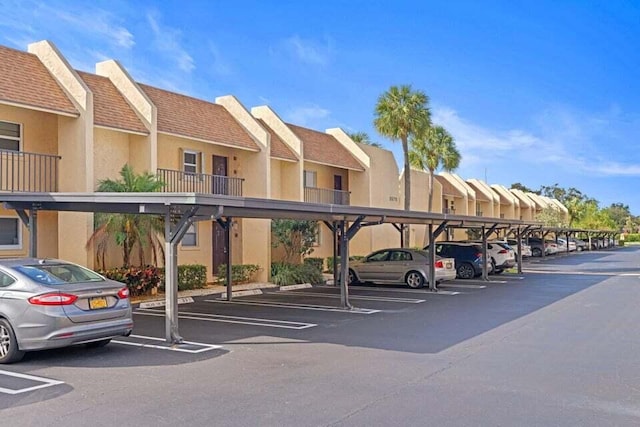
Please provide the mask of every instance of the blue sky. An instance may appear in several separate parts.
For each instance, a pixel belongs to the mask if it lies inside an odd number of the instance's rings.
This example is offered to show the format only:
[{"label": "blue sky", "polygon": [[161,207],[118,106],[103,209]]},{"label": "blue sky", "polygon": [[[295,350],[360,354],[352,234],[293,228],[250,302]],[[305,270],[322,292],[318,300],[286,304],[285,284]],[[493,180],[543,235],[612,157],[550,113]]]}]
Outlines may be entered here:
[{"label": "blue sky", "polygon": [[0,0],[0,44],[22,49],[30,42],[46,39],[53,41],[76,68],[93,72],[95,63],[110,58],[118,59],[138,81],[206,99],[228,94],[236,95],[247,107],[268,104],[286,120],[319,130],[339,126],[349,131],[365,131],[393,152],[402,164],[401,145],[381,138],[371,126],[376,98],[392,84],[411,84],[429,95],[433,121],[446,127],[455,138],[464,160],[457,172],[464,178],[488,178],[488,182],[508,185],[517,181],[534,188],[555,183],[565,187],[573,186],[606,205],[615,202],[628,203],[635,214],[640,214],[640,158],[637,140],[640,130],[640,2],[631,1],[362,1],[162,1],[26,1]]}]

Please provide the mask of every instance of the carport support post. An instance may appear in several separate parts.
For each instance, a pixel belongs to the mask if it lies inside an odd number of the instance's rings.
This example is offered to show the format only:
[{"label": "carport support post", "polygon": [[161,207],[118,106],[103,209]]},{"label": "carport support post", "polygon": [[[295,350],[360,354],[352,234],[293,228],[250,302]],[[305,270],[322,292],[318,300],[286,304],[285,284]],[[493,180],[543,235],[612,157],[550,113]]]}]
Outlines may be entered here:
[{"label": "carport support post", "polygon": [[518,255],[517,264],[517,272],[518,274],[522,274],[522,237],[519,226],[517,229],[517,251]]},{"label": "carport support post", "polygon": [[30,239],[29,255],[32,259],[37,257],[37,246],[38,242],[37,237],[37,217],[38,219],[37,209],[33,208],[30,212],[29,223],[29,241]]},{"label": "carport support post", "polygon": [[587,233],[588,237],[588,250],[591,251],[592,249],[592,244],[591,233]]},{"label": "carport support post", "polygon": [[435,278],[435,266],[436,258],[434,237],[433,224],[428,224],[429,251],[429,287],[430,291],[437,292],[437,286]]},{"label": "carport support post", "polygon": [[340,233],[340,250],[341,272],[340,284],[341,290],[341,304],[342,308],[349,309],[353,307],[349,304],[348,286],[348,279],[349,257],[348,247],[349,239],[347,235],[346,221],[342,220],[339,225]]},{"label": "carport support post", "polygon": [[337,261],[338,254],[339,252],[338,247],[339,243],[338,236],[338,224],[334,220],[332,229],[333,243],[333,275],[334,283],[333,281],[334,286],[337,286],[339,282],[339,271]]},{"label": "carport support post", "polygon": [[487,235],[485,231],[485,226],[482,226],[481,231],[482,229],[482,240],[483,262],[483,269],[482,274],[483,280],[487,281],[489,280],[488,275],[488,248]]},{"label": "carport support post", "polygon": [[568,232],[565,233],[566,237],[566,252],[569,253],[570,251],[569,247],[570,237],[570,233]]},{"label": "carport support post", "polygon": [[228,216],[225,220],[219,218],[215,220],[219,223],[218,224],[225,230],[225,237],[227,250],[226,259],[226,278],[225,276],[226,284],[226,300],[231,302],[233,293],[232,286],[232,230],[233,218]]},{"label": "carport support post", "polygon": [[179,334],[178,321],[178,278],[177,263],[178,259],[177,246],[192,223],[192,217],[198,209],[194,207],[182,216],[179,222],[173,228],[171,218],[172,214],[171,209],[165,214],[165,318],[165,335],[167,343],[180,344],[183,340]]}]

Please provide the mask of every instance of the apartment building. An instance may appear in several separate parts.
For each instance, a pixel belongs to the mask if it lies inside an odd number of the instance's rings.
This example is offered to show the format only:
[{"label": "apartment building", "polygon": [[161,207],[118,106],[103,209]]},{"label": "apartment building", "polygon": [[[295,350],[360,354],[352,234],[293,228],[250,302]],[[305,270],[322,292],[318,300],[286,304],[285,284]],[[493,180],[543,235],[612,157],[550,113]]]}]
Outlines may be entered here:
[{"label": "apartment building", "polygon": [[[285,122],[268,105],[247,109],[234,96],[221,96],[210,102],[137,82],[118,62],[110,60],[97,63],[94,72],[76,71],[52,43],[43,41],[29,45],[26,52],[0,46],[0,191],[45,192],[94,192],[102,179],[117,179],[122,166],[129,163],[136,172],[147,171],[158,175],[165,184],[163,191],[230,195],[325,204],[344,204],[402,209],[404,205],[404,176],[390,151],[353,142],[341,128],[320,131]],[[475,180],[466,181],[452,173],[440,173],[433,179],[433,212],[518,219],[527,210],[527,219],[548,206],[564,207],[550,199],[511,192],[505,188]],[[94,231],[94,215],[86,213],[46,212],[39,213],[39,256],[63,258],[93,267],[96,249],[86,245]],[[266,281],[271,260],[278,257],[278,250],[272,252],[270,219],[234,219],[232,226],[234,263],[257,264],[263,268],[258,279]],[[226,249],[223,229],[213,220],[193,224],[178,249],[180,262],[206,264],[210,279],[225,260]],[[0,257],[25,256],[29,252],[27,232],[14,212],[0,210]],[[392,224],[362,228],[351,243],[351,254],[363,255],[375,249],[400,245],[400,233]],[[428,211],[429,173],[412,169],[412,210]],[[325,257],[333,255],[332,234],[322,223],[313,256]],[[411,226],[413,247],[424,244],[425,226]],[[122,262],[118,251],[110,251],[106,263],[115,266]],[[451,230],[441,238],[466,239],[464,230]]]}]

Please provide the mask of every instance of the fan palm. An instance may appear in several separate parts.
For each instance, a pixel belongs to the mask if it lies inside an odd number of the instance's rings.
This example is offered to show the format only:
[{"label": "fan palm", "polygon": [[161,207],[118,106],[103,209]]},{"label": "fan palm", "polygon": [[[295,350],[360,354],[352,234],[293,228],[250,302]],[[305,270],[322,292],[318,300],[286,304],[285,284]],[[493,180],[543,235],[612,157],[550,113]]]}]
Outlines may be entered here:
[{"label": "fan palm", "polygon": [[350,133],[348,134],[349,136],[354,142],[372,146],[380,148],[382,148],[381,144],[380,143],[371,141],[370,136],[365,132],[353,132],[355,133]]},{"label": "fan palm", "polygon": [[[415,168],[429,172],[428,197],[428,211],[431,212],[433,204],[433,194],[434,176],[436,170],[443,169],[449,172],[454,170],[459,166],[461,159],[461,155],[457,148],[453,137],[441,126],[430,126],[415,136],[410,141],[411,148],[409,154],[410,164]],[[425,246],[427,243],[427,237],[425,234]]]},{"label": "fan palm", "polygon": [[[137,246],[140,265],[145,265],[145,247],[151,250],[153,263],[157,265],[158,257],[158,251],[162,252],[162,242],[159,237],[164,231],[164,223],[162,217],[149,215],[97,213],[95,217],[95,230],[87,242],[87,247],[95,244],[98,263],[105,269],[105,256],[110,243],[114,242],[122,247],[123,265],[128,268],[131,263],[131,252]],[[165,185],[155,175],[148,173],[136,174],[129,165],[124,165],[120,172],[120,179],[116,180],[107,179],[99,181],[97,192],[155,192],[161,190]]]},{"label": "fan palm", "polygon": [[[375,108],[374,126],[380,134],[394,141],[401,140],[404,158],[404,210],[410,210],[411,200],[410,167],[408,142],[410,137],[417,134],[430,125],[430,111],[428,105],[429,99],[425,93],[418,90],[414,91],[410,85],[403,85],[399,86],[392,86],[378,98]],[[409,227],[405,228],[405,242],[409,245]]]}]

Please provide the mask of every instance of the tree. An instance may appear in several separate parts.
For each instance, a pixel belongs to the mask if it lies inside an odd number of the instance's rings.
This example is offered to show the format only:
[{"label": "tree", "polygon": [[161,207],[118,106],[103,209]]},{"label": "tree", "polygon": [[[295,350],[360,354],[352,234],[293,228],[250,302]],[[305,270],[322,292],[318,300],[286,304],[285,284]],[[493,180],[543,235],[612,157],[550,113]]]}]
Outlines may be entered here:
[{"label": "tree", "polygon": [[271,229],[274,240],[272,244],[273,247],[283,247],[285,254],[285,262],[290,263],[299,263],[302,256],[307,255],[313,252],[313,246],[316,242],[318,230],[318,223],[315,221],[276,219],[271,221]]},{"label": "tree", "polygon": [[365,132],[356,132],[352,133],[348,133],[348,135],[354,142],[372,146],[379,148],[382,148],[382,145],[380,143],[371,141],[370,136]]},{"label": "tree", "polygon": [[[110,243],[114,242],[122,247],[123,265],[128,268],[131,264],[131,253],[137,245],[140,265],[146,265],[145,249],[149,248],[152,252],[152,258],[155,265],[158,260],[158,251],[162,252],[162,241],[158,236],[164,232],[164,222],[162,217],[151,215],[129,214],[119,214],[97,213],[94,220],[95,230],[87,242],[86,248],[95,243],[97,262],[105,269],[105,256]],[[99,181],[97,192],[155,192],[161,190],[165,184],[154,175],[149,173],[136,174],[129,165],[124,165],[120,172],[120,179],[116,180],[107,179]]]},{"label": "tree", "polygon": [[629,206],[621,203],[613,203],[608,207],[602,210],[606,212],[616,225],[616,230],[623,230],[626,224],[628,224],[627,220],[632,217]]},{"label": "tree", "polygon": [[544,226],[555,227],[563,227],[567,225],[564,219],[564,216],[560,209],[552,207],[545,207],[541,212],[536,215],[536,220],[543,222]]},{"label": "tree", "polygon": [[461,155],[457,148],[453,137],[441,126],[430,126],[410,139],[410,147],[409,158],[411,166],[429,172],[428,211],[431,212],[433,203],[433,188],[435,171],[441,168],[449,172],[454,170],[459,166],[461,159]]},{"label": "tree", "polygon": [[534,190],[518,182],[517,183],[513,183],[510,187],[511,189],[515,189],[528,193],[540,194],[539,190]]},{"label": "tree", "polygon": [[[411,202],[410,172],[409,149],[408,144],[409,138],[417,134],[430,125],[430,111],[428,105],[429,99],[425,93],[418,90],[414,91],[410,85],[392,86],[378,98],[375,108],[374,126],[380,134],[394,141],[401,141],[404,155],[404,174],[405,178],[404,187],[404,210],[410,210]],[[406,226],[405,243],[410,245],[409,232],[410,228]]]}]

